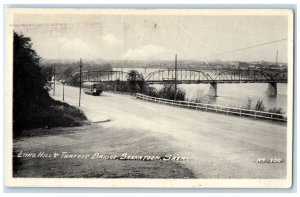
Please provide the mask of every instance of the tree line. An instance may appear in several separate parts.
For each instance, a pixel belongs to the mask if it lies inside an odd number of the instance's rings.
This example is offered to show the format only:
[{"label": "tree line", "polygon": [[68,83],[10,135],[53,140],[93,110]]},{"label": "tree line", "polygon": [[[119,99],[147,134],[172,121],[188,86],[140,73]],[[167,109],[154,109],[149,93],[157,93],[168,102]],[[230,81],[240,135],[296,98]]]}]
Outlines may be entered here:
[{"label": "tree line", "polygon": [[41,66],[41,58],[32,47],[33,45],[30,38],[15,32],[13,34],[13,136],[15,137],[22,136],[26,130],[36,128],[47,127],[45,128],[60,126],[77,126],[82,125],[86,118],[82,111],[65,103],[54,100],[49,96],[49,83],[48,85],[49,76],[47,72],[43,72]]}]

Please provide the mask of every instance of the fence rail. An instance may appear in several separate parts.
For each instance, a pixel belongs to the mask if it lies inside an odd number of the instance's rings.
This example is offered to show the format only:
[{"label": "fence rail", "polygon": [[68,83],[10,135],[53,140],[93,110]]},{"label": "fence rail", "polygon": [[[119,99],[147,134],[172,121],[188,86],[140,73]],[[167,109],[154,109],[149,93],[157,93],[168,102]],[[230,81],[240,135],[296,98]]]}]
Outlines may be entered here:
[{"label": "fence rail", "polygon": [[282,114],[268,112],[251,110],[239,108],[229,107],[224,106],[207,104],[191,102],[187,101],[178,101],[155,97],[153,97],[137,93],[136,96],[137,99],[165,104],[170,105],[186,108],[200,110],[204,111],[220,113],[246,117],[251,117],[257,119],[263,119],[272,121],[287,122],[287,118]]}]

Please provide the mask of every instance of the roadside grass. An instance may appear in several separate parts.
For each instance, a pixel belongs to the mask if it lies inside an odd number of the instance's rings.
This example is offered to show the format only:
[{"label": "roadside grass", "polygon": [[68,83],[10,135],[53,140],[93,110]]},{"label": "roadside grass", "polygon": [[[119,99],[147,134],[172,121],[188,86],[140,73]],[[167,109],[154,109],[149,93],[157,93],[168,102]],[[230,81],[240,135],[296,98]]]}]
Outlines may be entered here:
[{"label": "roadside grass", "polygon": [[[168,154],[175,156],[186,156],[184,155],[177,155],[179,149],[170,144],[169,141],[174,141],[173,137],[163,134],[155,133],[155,135],[146,131],[131,129],[124,129],[112,127],[106,128],[97,123],[80,127],[72,128],[52,128],[48,135],[40,136],[27,137],[20,139],[14,141],[14,156],[13,177],[20,177],[67,178],[195,178],[195,174],[185,164],[190,161],[170,161],[156,160],[152,161],[134,160],[108,160],[96,158],[97,159],[78,159],[74,158],[70,159],[58,158],[19,158],[15,156],[21,151],[26,152],[34,152],[59,153],[63,152],[94,155],[96,153],[107,155],[116,155],[120,156],[125,153],[132,156],[164,156]],[[40,129],[40,133],[47,132],[45,129]]]},{"label": "roadside grass", "polygon": [[89,123],[85,115],[81,110],[66,103],[52,99],[50,98],[46,105],[36,105],[32,104],[26,114],[24,112],[24,125],[25,129],[21,131],[14,132],[14,138],[28,135],[32,136],[35,133],[27,131],[32,129],[43,128],[48,129],[54,127],[72,127],[81,126]]}]

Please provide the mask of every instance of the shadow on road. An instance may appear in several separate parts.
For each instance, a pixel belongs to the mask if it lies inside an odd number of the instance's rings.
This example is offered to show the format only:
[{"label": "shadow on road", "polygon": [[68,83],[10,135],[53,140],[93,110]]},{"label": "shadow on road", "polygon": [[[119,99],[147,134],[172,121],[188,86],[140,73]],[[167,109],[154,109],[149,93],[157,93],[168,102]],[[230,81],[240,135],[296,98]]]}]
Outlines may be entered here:
[{"label": "shadow on road", "polygon": [[92,123],[104,123],[112,121],[109,119],[106,120],[100,121],[96,121]]}]

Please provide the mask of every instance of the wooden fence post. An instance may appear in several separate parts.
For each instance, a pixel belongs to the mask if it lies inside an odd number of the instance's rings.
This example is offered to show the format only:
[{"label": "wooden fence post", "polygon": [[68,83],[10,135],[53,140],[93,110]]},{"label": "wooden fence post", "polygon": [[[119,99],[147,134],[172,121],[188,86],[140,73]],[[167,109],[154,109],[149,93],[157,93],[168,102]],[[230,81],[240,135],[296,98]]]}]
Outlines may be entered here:
[{"label": "wooden fence post", "polygon": [[271,114],[271,121],[273,121],[273,114]]}]

